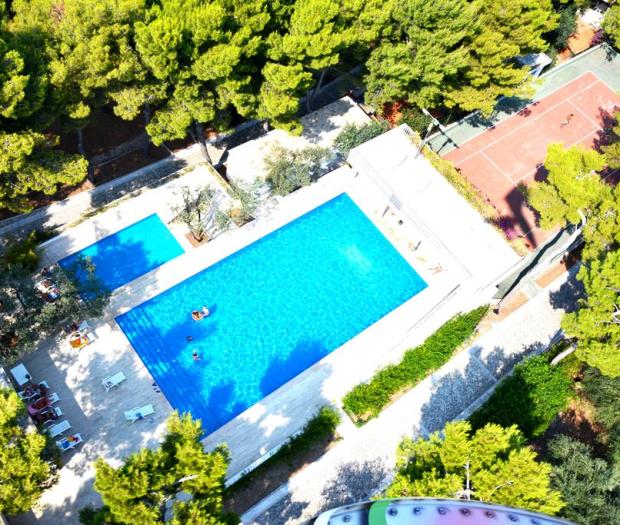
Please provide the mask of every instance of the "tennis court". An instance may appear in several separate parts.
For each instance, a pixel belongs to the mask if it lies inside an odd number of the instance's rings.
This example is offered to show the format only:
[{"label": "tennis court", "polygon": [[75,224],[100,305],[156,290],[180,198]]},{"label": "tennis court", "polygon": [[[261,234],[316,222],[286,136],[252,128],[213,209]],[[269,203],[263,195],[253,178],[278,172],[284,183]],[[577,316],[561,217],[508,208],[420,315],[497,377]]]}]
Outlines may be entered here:
[{"label": "tennis court", "polygon": [[592,72],[586,72],[546,97],[528,106],[444,155],[449,160],[484,194],[500,213],[502,226],[508,235],[523,235],[529,248],[534,250],[549,234],[538,229],[534,212],[528,208],[521,190],[521,185],[544,179],[545,173],[543,165],[548,144],[561,141],[567,146],[581,144],[589,148],[598,147],[605,135],[605,130],[612,126],[614,112],[620,110],[620,97]]}]

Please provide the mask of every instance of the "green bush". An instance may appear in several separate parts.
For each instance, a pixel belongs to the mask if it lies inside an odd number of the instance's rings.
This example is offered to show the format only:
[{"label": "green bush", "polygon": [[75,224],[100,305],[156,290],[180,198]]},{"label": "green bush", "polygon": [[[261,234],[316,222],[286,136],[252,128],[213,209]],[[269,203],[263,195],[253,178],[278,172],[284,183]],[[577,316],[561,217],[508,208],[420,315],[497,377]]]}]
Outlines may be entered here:
[{"label": "green bush", "polygon": [[334,142],[334,147],[338,150],[342,157],[346,158],[352,149],[382,134],[388,130],[388,125],[377,121],[373,121],[363,125],[347,124],[342,130],[336,138]]},{"label": "green bush", "polygon": [[265,476],[269,476],[269,471],[272,466],[281,463],[295,464],[295,458],[305,453],[311,446],[320,441],[335,435],[336,428],[340,422],[340,416],[337,410],[329,406],[325,406],[320,409],[307,423],[299,434],[292,438],[271,457],[230,486],[226,490],[229,495],[235,492],[235,490],[245,487],[255,479]]},{"label": "green bush", "polygon": [[332,154],[329,149],[320,147],[309,147],[299,150],[290,150],[277,145],[264,160],[267,174],[266,179],[270,186],[273,193],[277,195],[284,196],[310,183],[329,171],[329,165],[332,158]]},{"label": "green bush", "polygon": [[417,107],[407,107],[402,110],[401,115],[398,121],[398,124],[406,124],[413,130],[423,137],[426,133],[428,126],[430,122],[430,118],[419,110]]},{"label": "green bush", "polygon": [[459,314],[441,327],[420,346],[408,350],[400,363],[388,366],[378,371],[369,382],[357,385],[343,399],[344,408],[354,419],[359,424],[364,423],[378,415],[382,409],[389,405],[393,397],[404,390],[411,388],[431,372],[437,369],[445,363],[459,347],[473,335],[480,321],[488,311],[488,306],[482,306],[466,314]]},{"label": "green bush", "polygon": [[529,358],[516,366],[512,375],[505,378],[498,386],[486,403],[469,418],[474,429],[481,428],[488,423],[496,423],[502,426],[508,426],[516,424],[528,439],[532,439],[542,434],[559,412],[565,408],[572,393],[571,380],[562,368],[551,366],[546,355],[542,355]]},{"label": "green bush", "polygon": [[601,374],[600,371],[594,368],[588,368],[584,374],[583,382],[582,383],[585,395],[595,408],[594,415],[596,422],[603,426],[604,430],[599,437],[608,447],[611,455],[615,463],[620,463],[620,378],[609,377]]},{"label": "green bush", "polygon": [[328,406],[324,406],[317,413],[304,427],[300,434],[290,439],[278,452],[275,456],[279,460],[288,461],[297,454],[303,452],[316,442],[326,438],[334,434],[337,426],[340,422],[340,416],[337,410]]}]

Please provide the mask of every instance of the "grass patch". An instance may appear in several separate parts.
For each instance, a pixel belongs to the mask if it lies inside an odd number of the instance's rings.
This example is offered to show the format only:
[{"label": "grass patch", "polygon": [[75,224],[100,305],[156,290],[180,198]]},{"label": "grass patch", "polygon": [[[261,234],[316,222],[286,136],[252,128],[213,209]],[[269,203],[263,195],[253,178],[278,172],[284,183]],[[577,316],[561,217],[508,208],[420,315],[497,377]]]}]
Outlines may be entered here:
[{"label": "grass patch", "polygon": [[356,424],[360,425],[377,416],[385,407],[391,403],[395,396],[405,390],[410,389],[429,374],[447,362],[454,352],[474,334],[479,323],[488,311],[488,306],[485,305],[465,314],[459,314],[441,327],[420,346],[407,350],[400,363],[388,366],[378,371],[369,382],[357,385],[343,399],[344,408]]},{"label": "grass patch", "polygon": [[241,514],[270,493],[283,483],[296,471],[319,458],[337,438],[336,428],[340,422],[340,415],[334,408],[326,406],[320,409],[297,436],[291,438],[277,453],[226,489],[224,496],[226,509]]},{"label": "grass patch", "polygon": [[485,404],[469,418],[474,429],[482,428],[488,423],[496,423],[505,427],[516,424],[527,439],[533,439],[543,434],[560,411],[564,410],[573,394],[572,383],[569,373],[575,364],[569,359],[563,366],[550,366],[548,354],[530,358],[515,366],[513,373],[502,381]]}]

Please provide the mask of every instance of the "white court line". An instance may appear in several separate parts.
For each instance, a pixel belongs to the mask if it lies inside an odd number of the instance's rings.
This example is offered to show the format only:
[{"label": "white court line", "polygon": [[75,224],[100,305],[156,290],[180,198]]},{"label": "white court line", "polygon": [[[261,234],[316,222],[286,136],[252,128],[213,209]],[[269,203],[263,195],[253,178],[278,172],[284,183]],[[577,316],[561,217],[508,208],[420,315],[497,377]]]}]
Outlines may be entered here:
[{"label": "white court line", "polygon": [[[462,163],[495,144],[524,127],[532,123],[550,111],[558,107],[562,104],[571,100],[567,99],[564,99],[553,105],[535,117],[533,120],[527,121],[514,128],[504,135],[490,142],[480,149],[456,163],[454,167],[458,167]],[[569,97],[571,98],[580,94],[599,82],[601,82],[597,77],[595,81]],[[539,101],[529,105],[530,106],[541,102]],[[571,82],[576,82],[579,77]],[[524,111],[528,106],[520,111]],[[485,130],[484,134],[489,130]],[[513,118],[516,114],[510,117]]]},{"label": "white court line", "polygon": [[504,177],[508,180],[510,184],[514,185],[514,184],[509,175],[506,174],[500,166],[498,166],[483,150],[479,153],[490,162]]},{"label": "white court line", "polygon": [[[571,143],[565,147],[570,148],[581,143],[585,139],[601,130],[603,128],[598,127],[598,128],[581,137],[581,138]],[[538,167],[536,169],[528,171],[529,172],[519,178],[517,182],[519,182],[530,175],[537,172],[538,171]]]},{"label": "white court line", "polygon": [[602,128],[586,113],[577,105],[570,99],[568,99],[568,102],[578,111],[582,114],[594,125],[597,130]]}]

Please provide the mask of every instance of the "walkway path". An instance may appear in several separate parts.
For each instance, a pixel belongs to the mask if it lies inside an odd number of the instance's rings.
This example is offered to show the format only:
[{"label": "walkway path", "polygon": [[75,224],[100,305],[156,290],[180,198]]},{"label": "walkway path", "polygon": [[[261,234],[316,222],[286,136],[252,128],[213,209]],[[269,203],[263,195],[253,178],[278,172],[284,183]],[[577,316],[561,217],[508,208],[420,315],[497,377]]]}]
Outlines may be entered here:
[{"label": "walkway path", "polygon": [[304,523],[326,509],[368,498],[382,489],[391,477],[395,461],[395,450],[403,435],[421,436],[442,428],[447,421],[466,417],[490,394],[500,378],[506,374],[515,363],[527,355],[544,350],[559,334],[561,318],[567,305],[574,304],[574,278],[576,267],[571,272],[565,273],[523,306],[494,326],[471,346],[384,411],[380,417],[357,429],[347,419],[342,428],[343,440],[316,462],[307,467],[243,516],[243,522],[272,525]]}]

